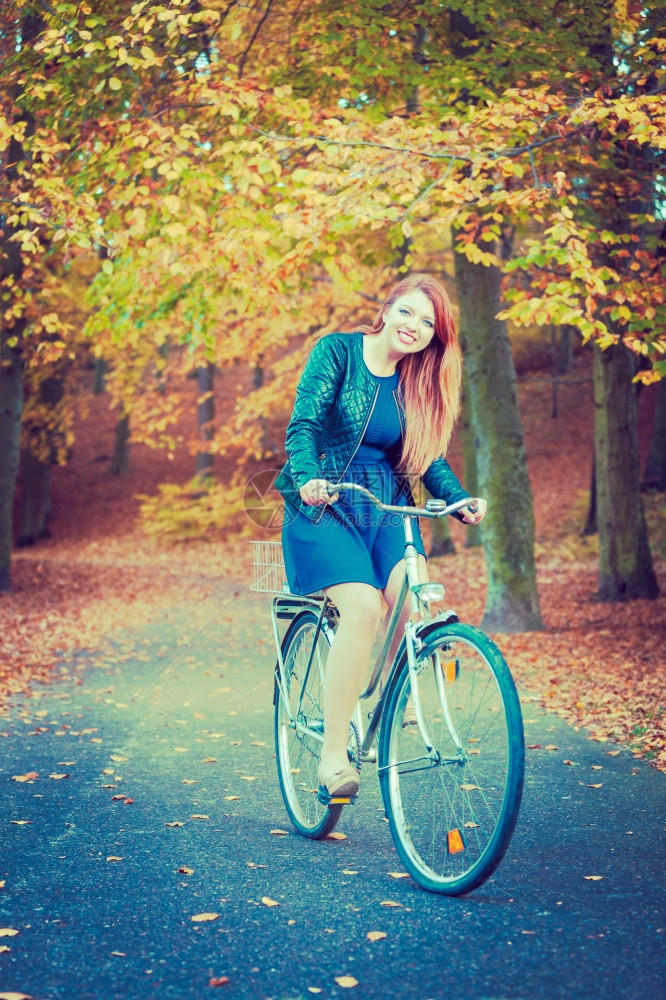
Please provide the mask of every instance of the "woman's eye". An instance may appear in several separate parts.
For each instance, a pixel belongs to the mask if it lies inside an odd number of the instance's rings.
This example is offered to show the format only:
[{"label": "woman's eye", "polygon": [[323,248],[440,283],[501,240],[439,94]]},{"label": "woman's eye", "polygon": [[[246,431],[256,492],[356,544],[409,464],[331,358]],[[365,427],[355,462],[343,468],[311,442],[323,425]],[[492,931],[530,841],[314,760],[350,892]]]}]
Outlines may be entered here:
[{"label": "woman's eye", "polygon": [[401,314],[407,315],[409,314],[407,309],[403,308],[400,308],[399,310]]}]

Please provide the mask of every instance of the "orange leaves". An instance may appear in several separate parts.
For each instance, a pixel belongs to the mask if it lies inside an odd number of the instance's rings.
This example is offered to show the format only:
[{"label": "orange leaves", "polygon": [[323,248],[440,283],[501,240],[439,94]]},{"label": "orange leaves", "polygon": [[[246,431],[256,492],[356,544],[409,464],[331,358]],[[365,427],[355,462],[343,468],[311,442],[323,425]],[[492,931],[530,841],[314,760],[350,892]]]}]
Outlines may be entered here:
[{"label": "orange leaves", "polygon": [[22,775],[16,775],[12,776],[12,780],[19,782],[32,782],[38,778],[39,776],[37,772],[32,771]]}]

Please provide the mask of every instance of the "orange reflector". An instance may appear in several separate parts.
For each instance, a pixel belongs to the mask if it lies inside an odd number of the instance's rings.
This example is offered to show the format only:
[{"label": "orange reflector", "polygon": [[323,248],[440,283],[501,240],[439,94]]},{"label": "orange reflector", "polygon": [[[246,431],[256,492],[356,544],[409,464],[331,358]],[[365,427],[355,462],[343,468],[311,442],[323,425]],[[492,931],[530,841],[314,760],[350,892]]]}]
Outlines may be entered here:
[{"label": "orange reflector", "polygon": [[447,834],[448,852],[451,855],[459,853],[465,850],[465,844],[461,832],[456,827],[455,829],[449,830]]},{"label": "orange reflector", "polygon": [[442,663],[445,678],[447,682],[452,683],[457,680],[459,673],[459,664],[457,659],[453,660],[449,660]]}]

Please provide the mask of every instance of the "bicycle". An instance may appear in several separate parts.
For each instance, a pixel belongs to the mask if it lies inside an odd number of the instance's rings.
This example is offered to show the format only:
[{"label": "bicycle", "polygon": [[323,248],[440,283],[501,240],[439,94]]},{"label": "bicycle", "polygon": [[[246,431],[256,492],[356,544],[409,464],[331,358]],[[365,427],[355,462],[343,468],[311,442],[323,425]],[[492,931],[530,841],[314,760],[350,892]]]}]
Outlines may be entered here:
[{"label": "bicycle", "polygon": [[[413,531],[413,517],[442,518],[473,502],[468,499],[448,505],[438,500],[427,500],[424,508],[387,505],[356,483],[328,484],[330,493],[354,489],[384,512],[402,516],[405,535],[405,576],[375,664],[350,725],[348,760],[360,771],[363,763],[376,762],[385,811],[397,852],[410,876],[425,890],[455,896],[474,890],[492,874],[507,850],[518,816],[524,775],[524,737],[519,699],[508,667],[497,645],[480,629],[461,622],[452,609],[433,615],[430,606],[445,596],[442,584],[421,581]],[[280,542],[254,542],[255,590],[274,593],[271,615],[277,653],[274,690],[276,759],[281,792],[291,820],[300,835],[319,840],[331,833],[349,799],[330,797],[318,785],[317,772],[323,735],[322,687],[327,654],[333,642],[339,614],[325,593],[302,597],[290,594],[284,579]],[[361,704],[377,690],[404,602],[409,594],[412,612],[388,676],[365,728]],[[282,637],[279,622],[289,622]]]}]

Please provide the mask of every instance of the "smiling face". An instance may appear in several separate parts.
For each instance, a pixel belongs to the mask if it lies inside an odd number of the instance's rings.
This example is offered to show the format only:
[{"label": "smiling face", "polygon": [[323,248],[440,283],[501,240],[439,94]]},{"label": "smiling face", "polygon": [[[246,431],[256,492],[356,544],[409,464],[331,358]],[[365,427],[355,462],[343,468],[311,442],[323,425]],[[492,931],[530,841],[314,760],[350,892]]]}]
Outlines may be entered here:
[{"label": "smiling face", "polygon": [[433,304],[427,295],[419,289],[412,289],[396,299],[385,311],[383,316],[384,326],[381,333],[391,354],[404,355],[418,353],[428,346],[435,333],[435,314]]}]

